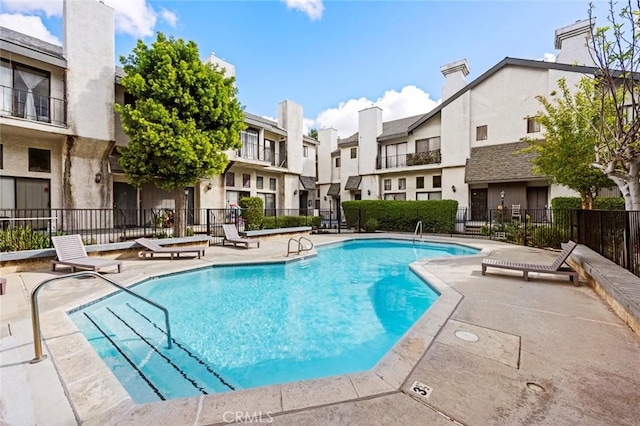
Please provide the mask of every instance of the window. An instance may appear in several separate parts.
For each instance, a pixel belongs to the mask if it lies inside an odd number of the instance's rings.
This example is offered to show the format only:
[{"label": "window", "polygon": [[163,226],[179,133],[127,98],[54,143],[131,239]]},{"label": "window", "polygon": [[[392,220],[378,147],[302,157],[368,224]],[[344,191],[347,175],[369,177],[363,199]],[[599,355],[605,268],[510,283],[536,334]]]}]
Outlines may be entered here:
[{"label": "window", "polygon": [[419,177],[416,177],[416,187],[417,189],[421,189],[424,188],[425,180],[423,176]]},{"label": "window", "polygon": [[49,173],[51,170],[50,151],[46,150],[33,148],[29,148],[29,160],[29,171],[36,172],[45,172]]},{"label": "window", "polygon": [[428,152],[440,149],[440,136],[424,139],[416,140],[416,153]]},{"label": "window", "polygon": [[482,125],[484,126],[478,126],[476,129],[476,140],[478,141],[483,140],[487,140],[488,136],[488,132],[487,125]]},{"label": "window", "polygon": [[263,188],[264,182],[263,184],[264,178],[261,176],[257,176],[256,181],[256,188],[259,189],[263,189]]},{"label": "window", "polygon": [[389,191],[387,190],[391,190],[391,179],[385,179],[384,182],[384,190]]},{"label": "window", "polygon": [[356,149],[355,147],[350,149],[350,158],[353,159],[357,158],[357,147]]},{"label": "window", "polygon": [[270,178],[269,181],[269,189],[275,191],[276,189],[276,179],[274,178]]},{"label": "window", "polygon": [[533,133],[540,132],[540,125],[538,121],[537,121],[535,117],[530,117],[528,118],[527,119],[527,133]]},{"label": "window", "polygon": [[4,60],[1,61],[0,76],[0,85],[5,87],[0,94],[0,109],[10,113],[15,116],[31,120],[46,121],[51,121],[50,112],[50,75],[48,72],[25,66],[13,63]]},{"label": "window", "polygon": [[251,186],[251,175],[249,174],[244,174],[242,175],[243,183],[243,188],[250,188]]},{"label": "window", "polygon": [[406,166],[407,143],[405,142],[396,144],[392,144],[384,146],[385,162],[384,167],[387,168],[403,167]]},{"label": "window", "polygon": [[226,176],[225,184],[226,186],[231,187],[235,186],[235,174],[232,172],[227,172],[225,178]]},{"label": "window", "polygon": [[384,199],[387,200],[406,200],[406,193],[393,193],[389,194],[385,194]]},{"label": "window", "polygon": [[439,175],[437,176],[433,176],[432,183],[433,188],[441,188],[441,176]]},{"label": "window", "polygon": [[251,130],[241,131],[241,138],[242,146],[239,151],[239,155],[243,158],[252,159],[259,159],[258,140],[258,132]]},{"label": "window", "polygon": [[309,155],[308,150],[308,146],[303,146],[303,157],[307,158]]},{"label": "window", "polygon": [[406,188],[406,178],[399,178],[398,181],[398,189],[401,190],[405,190]]},{"label": "window", "polygon": [[341,166],[341,160],[340,162],[341,158],[339,157],[338,156],[335,160],[335,166],[336,168],[340,168]]}]

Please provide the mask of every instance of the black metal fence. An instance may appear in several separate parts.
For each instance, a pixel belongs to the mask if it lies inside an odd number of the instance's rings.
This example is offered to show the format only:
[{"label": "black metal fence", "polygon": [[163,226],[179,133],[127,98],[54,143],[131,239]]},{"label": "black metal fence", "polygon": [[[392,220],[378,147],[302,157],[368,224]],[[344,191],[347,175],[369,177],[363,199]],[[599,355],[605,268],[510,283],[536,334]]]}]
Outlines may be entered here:
[{"label": "black metal fence", "polygon": [[[0,209],[0,252],[50,248],[52,236],[70,234],[80,234],[86,245],[122,242],[142,237],[155,238],[167,238],[175,235],[176,213],[173,209]],[[228,209],[188,209],[183,212],[186,218],[185,235],[205,234],[211,236],[214,243],[222,241],[222,224],[234,223],[241,232],[245,230],[246,221],[239,208]],[[329,212],[300,209],[267,209],[261,227],[266,228],[284,228],[300,226],[314,226],[318,228],[338,223],[337,219],[331,220]],[[317,212],[327,222],[320,218],[313,220],[311,216]]]},{"label": "black metal fence", "polygon": [[[448,212],[400,211],[396,209],[357,211],[298,209],[267,209],[260,227],[266,229],[311,226],[319,232],[340,232],[349,228],[353,232],[363,232],[367,218],[376,217],[377,230],[396,232],[416,232],[497,240],[528,246],[559,248],[561,243],[571,239],[588,247],[640,277],[640,211],[560,210],[538,209],[499,209],[479,210],[461,209]],[[133,210],[111,209],[0,209],[0,252],[47,248],[51,246],[51,236],[67,234],[80,234],[87,245],[126,241],[141,237],[164,238],[175,235],[175,211],[168,209],[145,209]],[[186,209],[186,235],[204,234],[211,237],[213,243],[222,242],[222,224],[234,223],[240,232],[247,230],[247,219],[240,209]]]}]

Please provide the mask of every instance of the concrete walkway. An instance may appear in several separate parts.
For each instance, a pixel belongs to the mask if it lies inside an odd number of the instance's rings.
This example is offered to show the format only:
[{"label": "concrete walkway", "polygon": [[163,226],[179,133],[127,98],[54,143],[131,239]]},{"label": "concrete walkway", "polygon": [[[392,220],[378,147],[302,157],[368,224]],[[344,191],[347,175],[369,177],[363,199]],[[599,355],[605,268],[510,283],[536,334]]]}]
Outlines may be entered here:
[{"label": "concrete walkway", "polygon": [[[60,313],[112,291],[94,283],[65,280],[49,284],[40,294],[45,342],[53,356],[38,364],[28,364],[33,355],[28,294],[39,281],[55,275],[46,270],[9,274],[8,293],[0,297],[0,424],[18,425],[116,424],[224,424],[235,420],[290,425],[354,424],[359,425],[432,424],[459,424],[640,425],[640,340],[589,287],[573,287],[566,278],[533,275],[527,283],[515,272],[491,270],[483,277],[480,272],[480,256],[418,261],[414,268],[431,282],[443,281],[453,295],[450,312],[422,328],[409,331],[408,351],[398,352],[400,364],[415,356],[414,366],[401,375],[368,373],[279,386],[144,405],[133,406],[118,384],[109,386],[109,396],[91,374],[103,367],[74,344],[71,336],[59,332],[58,324],[66,321]],[[156,274],[226,263],[284,260],[288,238],[263,239],[260,249],[209,247],[203,260],[125,260],[122,273],[109,276],[127,285]],[[455,241],[481,248],[493,257],[539,263],[552,262],[556,253],[484,240],[433,238],[440,241]],[[315,244],[356,237],[352,235],[310,235]],[[413,391],[416,380],[431,389],[426,398]],[[117,402],[105,409],[101,402],[110,398]],[[467,341],[455,336],[463,336],[478,336],[478,341]]]}]

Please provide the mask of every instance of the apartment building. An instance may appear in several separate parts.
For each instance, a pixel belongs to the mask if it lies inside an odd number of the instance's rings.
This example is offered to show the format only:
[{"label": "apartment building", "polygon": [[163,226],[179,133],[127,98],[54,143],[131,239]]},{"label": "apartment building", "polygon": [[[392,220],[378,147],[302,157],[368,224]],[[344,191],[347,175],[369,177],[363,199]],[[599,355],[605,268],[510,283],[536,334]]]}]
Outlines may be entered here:
[{"label": "apartment building", "polygon": [[[136,225],[141,220],[135,209],[173,209],[174,203],[172,195],[149,184],[137,189],[127,181],[118,162],[120,148],[126,148],[128,141],[114,108],[115,103],[133,102],[120,82],[125,72],[114,65],[114,10],[96,0],[70,1],[64,0],[62,47],[4,28],[0,28],[0,209],[115,209],[121,212],[114,216],[114,225]],[[277,122],[248,113],[244,114],[248,129],[241,134],[243,148],[227,152],[230,161],[224,175],[202,180],[185,191],[188,209],[224,208],[237,203],[242,196],[262,196],[268,209],[309,209],[315,205],[315,162],[317,141],[303,135],[303,111],[301,106],[289,100],[279,103]],[[203,62],[218,64],[229,75],[235,75],[235,67],[223,60],[212,55]]]},{"label": "apartment building", "polygon": [[461,207],[480,212],[504,203],[505,206],[519,205],[523,208],[545,208],[553,197],[577,194],[565,187],[550,184],[547,178],[533,173],[529,155],[520,152],[526,145],[522,138],[542,138],[542,130],[534,117],[542,108],[535,96],[547,96],[557,88],[557,81],[563,76],[571,87],[585,75],[593,75],[594,69],[586,44],[586,38],[591,32],[592,22],[579,21],[555,32],[555,47],[560,50],[555,62],[511,58],[507,57],[470,83],[465,80],[470,70],[466,59],[441,66],[441,71],[445,79],[441,104],[426,114],[385,122],[381,108],[374,107],[359,111],[357,133],[343,139],[338,138],[335,129],[324,129],[319,132],[319,148],[318,186],[323,210],[338,201],[364,199],[394,199],[399,200],[456,199]]}]

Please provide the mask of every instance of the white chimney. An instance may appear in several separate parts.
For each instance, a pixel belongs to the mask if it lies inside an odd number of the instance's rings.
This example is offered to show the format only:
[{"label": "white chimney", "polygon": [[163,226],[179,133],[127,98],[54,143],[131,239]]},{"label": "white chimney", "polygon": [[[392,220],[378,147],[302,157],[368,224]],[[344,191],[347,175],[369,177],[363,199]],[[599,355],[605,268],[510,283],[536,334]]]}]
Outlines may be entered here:
[{"label": "white chimney", "polygon": [[442,100],[445,100],[466,86],[465,76],[469,74],[470,70],[466,59],[463,59],[441,66],[440,70],[445,77],[445,82],[442,91]]},{"label": "white chimney", "polygon": [[595,22],[587,19],[588,20],[582,20],[556,30],[555,35],[555,48],[560,50],[556,58],[557,63],[571,64],[593,66],[594,63],[590,55],[588,45]]},{"label": "white chimney", "polygon": [[229,63],[223,59],[216,57],[213,51],[210,56],[204,59],[204,64],[212,64],[217,65],[219,70],[225,71],[225,77],[235,77],[235,66]]}]

